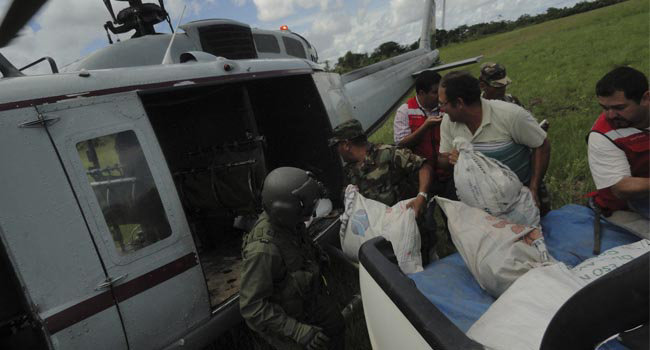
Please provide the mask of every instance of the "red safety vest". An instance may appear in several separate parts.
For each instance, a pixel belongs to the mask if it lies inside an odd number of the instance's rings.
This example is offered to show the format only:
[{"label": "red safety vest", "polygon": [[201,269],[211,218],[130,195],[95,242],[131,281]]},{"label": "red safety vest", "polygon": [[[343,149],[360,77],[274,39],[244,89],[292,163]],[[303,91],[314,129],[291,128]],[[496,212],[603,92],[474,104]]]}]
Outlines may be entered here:
[{"label": "red safety vest", "polygon": [[[626,128],[614,129],[610,124],[603,113],[599,117],[593,126],[590,132],[600,133],[615,144],[619,148],[623,150],[630,165],[631,172],[631,176],[636,177],[649,177],[650,157],[650,136],[648,130],[642,130],[634,128]],[[613,211],[627,208],[627,204],[624,200],[616,198],[609,187],[588,194],[588,196],[593,197],[595,201],[601,208],[605,209],[606,216]]]},{"label": "red safety vest", "polygon": [[[426,131],[419,144],[418,144],[413,148],[414,153],[429,160],[439,180],[446,179],[449,175],[447,171],[436,167],[440,143],[440,124],[439,124]],[[423,109],[419,105],[415,97],[412,97],[407,101],[409,126],[412,133],[422,126],[426,120],[427,116]]]}]

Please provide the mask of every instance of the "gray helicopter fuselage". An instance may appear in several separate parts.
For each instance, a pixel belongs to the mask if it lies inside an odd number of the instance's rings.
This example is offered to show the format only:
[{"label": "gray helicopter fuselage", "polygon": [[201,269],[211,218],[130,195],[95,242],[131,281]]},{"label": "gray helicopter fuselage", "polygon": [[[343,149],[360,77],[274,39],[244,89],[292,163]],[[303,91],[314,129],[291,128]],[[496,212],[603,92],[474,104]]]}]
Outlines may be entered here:
[{"label": "gray helicopter fuselage", "polygon": [[[0,79],[0,113],[1,162],[15,165],[0,173],[0,187],[6,201],[0,201],[0,230],[8,258],[35,318],[42,322],[48,344],[54,348],[130,348],[134,349],[196,347],[238,322],[237,286],[231,286],[232,294],[210,291],[210,264],[193,241],[193,227],[203,222],[196,212],[208,210],[196,201],[212,197],[209,183],[204,189],[209,197],[187,199],[187,193],[205,169],[215,164],[225,169],[221,174],[240,171],[252,181],[227,180],[222,186],[247,188],[247,183],[260,183],[267,170],[284,164],[311,169],[338,194],[340,160],[326,145],[333,126],[356,116],[367,126],[374,124],[377,105],[387,111],[410,87],[410,71],[429,67],[435,60],[429,59],[411,58],[392,68],[361,77],[369,82],[354,88],[365,96],[351,95],[339,74],[324,72],[320,65],[305,59],[264,59],[234,60],[212,57],[176,64],[92,70]],[[138,207],[135,197],[118,206],[118,199],[135,190],[143,177],[152,179],[147,186],[155,189],[166,218],[166,236],[139,249],[128,230],[116,236],[115,228],[128,227],[145,232],[148,222],[115,220],[114,213]],[[131,136],[144,158],[139,163],[148,165],[147,177],[113,174],[110,168],[129,168],[119,156],[102,154],[118,152],[109,145]],[[221,199],[207,206],[219,213],[245,213],[233,199]],[[216,150],[208,164],[189,155],[202,147]],[[91,143],[96,147],[99,160],[94,168],[87,153]],[[336,238],[336,226],[327,225],[321,232]],[[240,196],[254,198],[259,189],[254,186]],[[233,264],[219,269],[237,271],[236,258]],[[211,230],[215,235],[223,225],[215,223]],[[238,278],[236,274],[222,282]],[[106,177],[96,177],[98,171]]]},{"label": "gray helicopter fuselage", "polygon": [[288,30],[275,31],[251,28],[246,24],[237,21],[225,19],[211,19],[195,21],[179,26],[182,31],[178,31],[172,41],[172,34],[163,33],[154,35],[149,35],[122,41],[116,42],[72,63],[65,67],[65,71],[118,68],[162,64],[168,46],[170,50],[171,63],[179,63],[182,52],[199,51],[207,52],[215,56],[226,57],[230,59],[268,59],[301,58],[316,62],[318,58],[315,50],[307,40]]},{"label": "gray helicopter fuselage", "polygon": [[[312,171],[328,188],[336,208],[341,202],[342,174],[340,157],[326,143],[334,127],[351,118],[359,119],[368,132],[378,126],[414,84],[413,74],[438,63],[438,51],[430,49],[429,36],[433,23],[433,0],[428,0],[419,49],[343,75],[325,71],[314,48],[299,35],[286,31],[263,31],[231,20],[207,20],[185,24],[170,46],[170,64],[162,64],[172,35],[149,35],[115,43],[68,66],[63,73],[31,76],[10,75],[0,80],[0,162],[5,165],[0,175],[0,278],[9,281],[0,302],[0,330],[11,329],[11,336],[0,335],[0,346],[65,349],[150,349],[201,348],[225,330],[241,321],[238,304],[241,235],[261,209],[261,184],[267,172],[279,166],[293,166]],[[315,240],[337,241],[338,220],[333,217],[310,226]],[[3,72],[12,70],[2,60]]]}]

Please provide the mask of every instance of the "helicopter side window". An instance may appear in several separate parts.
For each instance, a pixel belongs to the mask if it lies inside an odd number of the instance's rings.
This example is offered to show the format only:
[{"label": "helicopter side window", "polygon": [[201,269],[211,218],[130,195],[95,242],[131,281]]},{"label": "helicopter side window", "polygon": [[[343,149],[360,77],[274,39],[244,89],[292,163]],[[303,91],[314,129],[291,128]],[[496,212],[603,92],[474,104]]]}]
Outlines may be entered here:
[{"label": "helicopter side window", "polygon": [[302,58],[306,58],[305,50],[302,44],[298,40],[283,36],[282,38],[287,54],[296,57]]},{"label": "helicopter side window", "polygon": [[171,228],[166,217],[162,202],[138,140],[133,130],[104,136],[80,142],[76,146],[79,155],[86,171],[88,181],[94,192],[112,236],[115,246],[120,254],[126,254],[136,251],[163,239],[171,235]]},{"label": "helicopter side window", "polygon": [[274,35],[266,34],[253,34],[254,41],[258,52],[275,53],[281,53],[278,41]]}]

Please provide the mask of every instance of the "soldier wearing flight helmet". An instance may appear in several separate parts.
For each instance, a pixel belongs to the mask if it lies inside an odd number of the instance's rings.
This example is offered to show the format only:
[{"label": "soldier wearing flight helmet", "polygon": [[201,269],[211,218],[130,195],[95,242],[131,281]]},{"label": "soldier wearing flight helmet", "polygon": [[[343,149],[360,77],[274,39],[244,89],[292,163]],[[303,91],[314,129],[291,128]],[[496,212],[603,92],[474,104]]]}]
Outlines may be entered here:
[{"label": "soldier wearing flight helmet", "polygon": [[324,187],[308,172],[297,168],[281,167],[270,172],[265,179],[262,192],[263,212],[253,228],[243,239],[240,299],[240,311],[247,324],[276,349],[307,349],[311,350],[344,349],[344,321],[336,304],[323,293],[320,269],[320,251],[309,235],[304,224],[314,213],[317,201],[325,195]]}]

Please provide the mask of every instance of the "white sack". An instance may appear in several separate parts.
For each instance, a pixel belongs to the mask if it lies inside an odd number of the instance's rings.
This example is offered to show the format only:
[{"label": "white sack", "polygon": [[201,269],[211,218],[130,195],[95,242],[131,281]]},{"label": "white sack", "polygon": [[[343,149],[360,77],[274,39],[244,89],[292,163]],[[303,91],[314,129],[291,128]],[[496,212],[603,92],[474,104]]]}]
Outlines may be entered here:
[{"label": "white sack", "polygon": [[352,261],[358,261],[358,251],[364,242],[376,236],[382,236],[391,242],[400,268],[405,273],[415,273],[423,270],[422,266],[420,234],[417,225],[414,211],[405,207],[411,199],[398,202],[393,207],[389,207],[380,202],[365,198],[358,191],[356,186],[348,185],[345,192],[345,210],[341,217],[340,237],[342,250]]},{"label": "white sack", "polygon": [[539,226],[540,217],[539,210],[535,204],[532,194],[529,189],[520,182],[516,174],[509,168],[497,160],[488,157],[479,152],[475,152],[470,142],[460,136],[453,140],[454,149],[459,150],[459,157],[454,169],[454,179],[458,198],[464,203],[470,206],[481,209],[495,216],[504,218],[511,222],[528,226]]},{"label": "white sack", "polygon": [[598,256],[587,260],[572,269],[561,263],[540,267],[532,270],[521,277],[493,303],[487,311],[472,326],[467,333],[468,337],[482,344],[488,348],[497,350],[526,349],[535,350],[539,349],[545,332],[554,315],[568,299],[589,283],[620,266],[650,251],[650,241],[643,240],[638,242],[609,249]]},{"label": "white sack", "polygon": [[454,244],[468,268],[481,287],[493,296],[498,297],[518,278],[534,267],[538,267],[548,262],[552,259],[548,254],[541,232],[536,228],[511,223],[504,219],[497,218],[477,208],[471,207],[459,201],[453,201],[439,197],[435,197],[438,203],[448,218],[448,227]]}]

